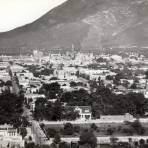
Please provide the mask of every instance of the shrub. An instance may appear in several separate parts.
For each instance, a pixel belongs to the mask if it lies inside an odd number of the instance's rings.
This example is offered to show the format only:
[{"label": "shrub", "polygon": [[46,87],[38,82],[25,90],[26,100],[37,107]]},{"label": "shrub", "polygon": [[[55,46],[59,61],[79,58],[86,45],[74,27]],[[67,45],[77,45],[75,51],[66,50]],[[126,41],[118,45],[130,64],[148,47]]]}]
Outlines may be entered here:
[{"label": "shrub", "polygon": [[56,130],[52,128],[48,128],[47,131],[48,138],[52,138],[56,136],[55,135],[57,134],[57,131]]},{"label": "shrub", "polygon": [[97,126],[95,123],[92,123],[91,126],[92,129],[96,131],[98,127]]},{"label": "shrub", "polygon": [[135,140],[134,145],[137,147],[139,145],[137,140],[136,142]]},{"label": "shrub", "polygon": [[118,139],[119,138],[113,137],[110,138],[110,142],[113,146],[114,145],[117,143]]},{"label": "shrub", "polygon": [[138,135],[143,135],[144,133],[144,127],[142,127],[141,122],[140,124],[139,120],[134,121],[132,124],[131,122],[131,126]]},{"label": "shrub", "polygon": [[127,125],[131,125],[131,122],[127,121],[124,121],[124,124]]},{"label": "shrub", "polygon": [[123,130],[122,128],[122,132],[128,135],[132,136],[133,134],[133,130],[128,128],[124,128]]},{"label": "shrub", "polygon": [[118,126],[117,130],[119,133],[122,129],[122,127],[120,126]]},{"label": "shrub", "polygon": [[59,144],[61,142],[61,138],[59,134],[57,133],[54,137],[54,142],[55,144]]},{"label": "shrub", "polygon": [[20,135],[22,135],[23,140],[24,138],[27,134],[27,132],[26,128],[21,128],[20,131]]},{"label": "shrub", "polygon": [[41,123],[40,126],[42,129],[45,127],[44,123]]},{"label": "shrub", "polygon": [[80,126],[74,126],[74,132],[79,133],[80,131]]},{"label": "shrub", "polygon": [[72,124],[70,123],[66,123],[64,126],[64,127],[63,131],[65,135],[73,135],[74,131],[74,128]]},{"label": "shrub", "polygon": [[100,131],[100,129],[98,127],[96,131],[99,133]]},{"label": "shrub", "polygon": [[140,139],[139,141],[140,145],[144,145],[145,144],[145,140],[144,139]]},{"label": "shrub", "polygon": [[113,135],[114,131],[113,128],[109,127],[107,130],[107,135]]},{"label": "shrub", "polygon": [[59,148],[70,148],[70,145],[69,144],[65,142],[62,142],[59,144]]},{"label": "shrub", "polygon": [[80,139],[79,143],[81,144],[79,145],[84,145],[84,146],[88,145],[89,147],[94,148],[97,146],[97,139],[95,135],[94,136],[93,132],[87,129],[85,130],[81,133],[79,140]]}]

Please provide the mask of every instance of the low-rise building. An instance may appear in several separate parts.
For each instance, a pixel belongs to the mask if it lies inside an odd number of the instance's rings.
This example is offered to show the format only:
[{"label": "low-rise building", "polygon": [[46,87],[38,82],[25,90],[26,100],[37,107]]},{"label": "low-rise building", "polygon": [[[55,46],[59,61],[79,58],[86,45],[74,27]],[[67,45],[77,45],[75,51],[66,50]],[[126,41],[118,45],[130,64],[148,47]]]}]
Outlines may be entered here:
[{"label": "low-rise building", "polygon": [[89,106],[77,106],[74,108],[76,109],[74,110],[78,112],[80,117],[79,116],[79,120],[91,120],[92,116],[92,114],[91,107]]},{"label": "low-rise building", "polygon": [[19,148],[24,147],[24,140],[23,140],[21,135],[19,133],[18,135],[17,129],[14,129],[11,125],[3,124],[5,125],[0,125],[0,147],[9,147],[7,146],[12,147],[14,147]]},{"label": "low-rise building", "polygon": [[127,113],[124,115],[102,115],[100,116],[100,120],[109,121],[133,121],[134,118],[131,114]]}]

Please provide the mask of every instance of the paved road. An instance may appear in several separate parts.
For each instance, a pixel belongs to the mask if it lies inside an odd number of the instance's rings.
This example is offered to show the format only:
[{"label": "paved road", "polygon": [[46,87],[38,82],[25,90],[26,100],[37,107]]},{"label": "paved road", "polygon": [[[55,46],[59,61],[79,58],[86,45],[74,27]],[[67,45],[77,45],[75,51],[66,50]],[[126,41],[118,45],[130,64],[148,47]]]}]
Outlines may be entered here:
[{"label": "paved road", "polygon": [[29,109],[25,107],[25,104],[23,107],[24,111],[23,116],[27,117],[28,122],[32,123],[31,124],[31,130],[33,138],[33,140],[35,143],[36,144],[42,145],[47,144],[49,144],[49,142],[45,134],[41,128],[39,122],[34,120],[33,121],[32,113]]}]

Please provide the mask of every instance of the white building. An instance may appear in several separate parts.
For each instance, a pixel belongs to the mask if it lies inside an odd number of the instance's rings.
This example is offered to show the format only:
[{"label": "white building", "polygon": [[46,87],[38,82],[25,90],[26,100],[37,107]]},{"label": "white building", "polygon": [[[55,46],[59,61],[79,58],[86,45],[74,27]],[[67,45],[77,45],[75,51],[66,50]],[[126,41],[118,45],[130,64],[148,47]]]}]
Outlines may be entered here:
[{"label": "white building", "polygon": [[75,108],[75,112],[76,110],[78,112],[80,117],[79,116],[79,120],[91,120],[92,116],[91,107],[89,106],[76,106]]},{"label": "white building", "polygon": [[102,115],[100,116],[100,120],[105,121],[133,121],[134,118],[131,114],[127,113],[124,115]]},{"label": "white building", "polygon": [[24,147],[24,139],[23,141],[22,136],[17,133],[17,129],[15,129],[10,125],[4,124],[6,125],[0,125],[0,147],[8,147],[9,144],[9,147],[13,147],[13,146],[17,148],[22,147]]}]

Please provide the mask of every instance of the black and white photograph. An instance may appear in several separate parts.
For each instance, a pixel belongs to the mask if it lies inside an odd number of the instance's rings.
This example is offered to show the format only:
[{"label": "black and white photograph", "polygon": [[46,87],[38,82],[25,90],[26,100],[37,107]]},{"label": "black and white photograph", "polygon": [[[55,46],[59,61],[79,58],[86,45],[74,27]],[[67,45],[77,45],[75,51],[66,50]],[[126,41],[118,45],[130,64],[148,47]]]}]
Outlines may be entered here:
[{"label": "black and white photograph", "polygon": [[148,0],[0,0],[0,148],[148,148]]}]

